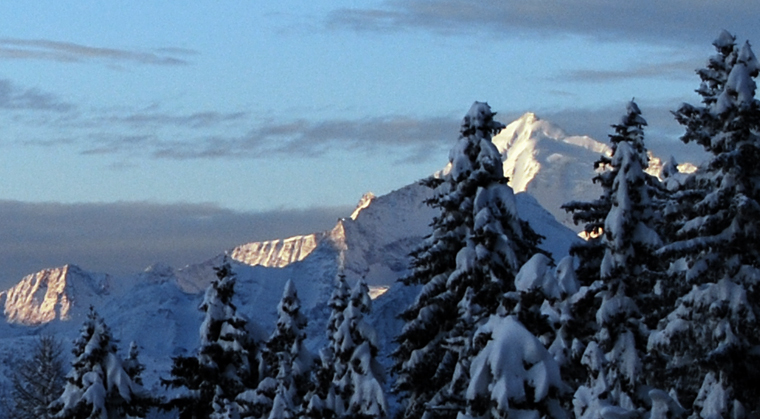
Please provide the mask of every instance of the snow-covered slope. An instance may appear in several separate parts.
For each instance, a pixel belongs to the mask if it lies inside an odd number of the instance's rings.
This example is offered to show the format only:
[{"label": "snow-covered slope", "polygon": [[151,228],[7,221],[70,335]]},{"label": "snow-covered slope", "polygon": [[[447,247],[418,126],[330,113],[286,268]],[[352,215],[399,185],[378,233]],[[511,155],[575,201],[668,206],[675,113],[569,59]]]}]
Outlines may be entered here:
[{"label": "snow-covered slope", "polygon": [[598,198],[601,193],[600,187],[590,182],[594,174],[593,164],[603,154],[608,155],[612,152],[608,146],[587,136],[569,136],[557,126],[540,119],[534,113],[526,113],[519,119],[511,123],[500,133],[492,140],[504,157],[504,173],[510,180],[510,184],[516,193],[527,191],[560,222],[578,231],[580,227],[574,226],[570,215],[560,208],[562,204],[573,200],[588,201]]}]

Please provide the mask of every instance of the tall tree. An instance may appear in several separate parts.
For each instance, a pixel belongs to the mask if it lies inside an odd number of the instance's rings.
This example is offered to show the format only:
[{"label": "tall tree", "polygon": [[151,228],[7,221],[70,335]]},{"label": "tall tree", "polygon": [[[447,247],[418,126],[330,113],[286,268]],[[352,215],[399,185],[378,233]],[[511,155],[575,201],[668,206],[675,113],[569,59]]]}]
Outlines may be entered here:
[{"label": "tall tree", "polygon": [[760,356],[757,351],[760,341],[757,317],[760,313],[760,245],[760,168],[757,164],[760,154],[760,103],[755,98],[756,80],[760,66],[748,43],[738,47],[733,36],[723,31],[713,44],[718,51],[698,73],[703,83],[697,91],[702,97],[702,106],[683,104],[675,114],[677,119],[686,129],[682,141],[702,145],[711,155],[710,161],[701,167],[675,195],[680,205],[675,206],[673,222],[676,226],[674,241],[663,248],[660,253],[673,262],[673,273],[681,278],[679,289],[682,293],[673,310],[650,337],[649,349],[664,355],[664,374],[677,379],[663,382],[671,384],[686,407],[690,407],[696,415],[704,418],[718,415],[739,418],[759,409],[760,384],[752,378],[760,375]]},{"label": "tall tree", "polygon": [[74,342],[72,367],[67,376],[63,392],[59,398],[51,403],[50,408],[53,418],[62,419],[105,419],[138,417],[143,414],[142,408],[150,398],[145,390],[137,383],[133,381],[123,366],[122,360],[117,354],[117,349],[109,328],[92,307],[81,329],[80,337]]},{"label": "tall tree", "polygon": [[[394,389],[402,395],[404,407],[401,416],[405,418],[418,418],[424,414],[446,417],[456,416],[456,410],[443,406],[452,400],[451,383],[460,358],[477,325],[469,323],[486,317],[498,308],[503,293],[513,288],[514,275],[522,264],[536,251],[536,245],[540,238],[526,223],[519,219],[511,190],[503,173],[502,157],[491,141],[492,136],[505,127],[494,119],[494,114],[486,103],[476,102],[464,118],[457,143],[449,154],[450,170],[443,177],[428,179],[423,183],[436,191],[427,204],[441,211],[432,222],[433,231],[412,254],[411,273],[400,281],[406,284],[421,284],[422,289],[416,301],[400,315],[407,323],[396,340],[400,344],[394,353],[394,368],[397,378]],[[469,307],[464,311],[476,313],[462,317],[460,308],[465,298]]]},{"label": "tall tree", "polygon": [[596,310],[596,332],[589,343],[582,361],[589,371],[586,383],[578,389],[575,402],[576,415],[585,418],[600,418],[604,407],[613,407],[642,414],[649,402],[642,390],[647,381],[642,370],[648,333],[643,310],[655,310],[659,305],[654,296],[655,284],[662,269],[654,253],[663,244],[655,230],[656,220],[650,191],[654,190],[656,180],[643,171],[649,164],[644,141],[643,128],[646,124],[636,103],[632,101],[628,104],[626,113],[619,124],[613,125],[615,132],[610,138],[615,150],[610,161],[609,173],[612,179],[610,191],[610,210],[606,216],[602,240],[604,251],[599,274],[601,282],[598,293],[601,297]]},{"label": "tall tree", "polygon": [[30,353],[30,358],[23,360],[17,364],[15,371],[11,378],[12,384],[11,396],[7,408],[8,417],[23,419],[48,419],[51,417],[47,406],[59,397],[64,387],[63,361],[61,359],[62,345],[55,337],[48,335],[40,335],[35,342]]},{"label": "tall tree", "polygon": [[200,308],[205,314],[200,329],[200,347],[196,356],[192,357],[179,356],[173,359],[170,379],[161,379],[164,386],[182,390],[177,396],[169,400],[163,407],[167,410],[178,409],[180,419],[207,418],[214,410],[215,399],[217,405],[233,402],[237,395],[248,389],[255,388],[258,382],[257,348],[247,329],[247,320],[237,312],[236,306],[232,303],[236,278],[229,263],[226,259],[220,268],[215,269],[217,277],[208,288]]}]

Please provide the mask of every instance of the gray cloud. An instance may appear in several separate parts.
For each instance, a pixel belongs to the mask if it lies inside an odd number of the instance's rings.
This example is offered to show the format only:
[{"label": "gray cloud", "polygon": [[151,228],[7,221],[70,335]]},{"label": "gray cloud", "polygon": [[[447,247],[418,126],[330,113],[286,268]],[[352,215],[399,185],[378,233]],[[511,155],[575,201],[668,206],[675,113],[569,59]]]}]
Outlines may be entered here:
[{"label": "gray cloud", "polygon": [[379,8],[347,8],[337,9],[327,16],[327,28],[385,32],[421,29],[446,34],[466,34],[535,35],[539,36],[574,35],[588,36],[600,40],[629,41],[633,40],[678,45],[682,43],[709,42],[723,28],[740,33],[740,38],[759,39],[756,18],[760,13],[760,3],[753,0],[726,0],[706,1],[676,0],[670,1],[648,0],[621,2],[600,2],[596,0],[567,1],[541,0],[524,1],[510,0],[484,0],[475,2],[463,0],[385,0]]},{"label": "gray cloud", "polygon": [[76,264],[88,270],[118,275],[138,272],[156,262],[164,262],[176,267],[204,261],[239,244],[322,231],[332,228],[338,218],[350,215],[351,208],[317,208],[249,213],[232,211],[208,204],[159,204],[139,202],[127,202],[104,204],[25,203],[14,201],[0,201],[0,273],[0,289],[6,289],[26,275],[47,268],[61,266],[68,263]]},{"label": "gray cloud", "polygon": [[25,89],[17,86],[9,80],[4,79],[0,79],[0,109],[13,110],[37,110],[59,112],[65,112],[75,109],[74,105],[61,100],[53,94],[41,91],[37,89]]},{"label": "gray cloud", "polygon": [[205,128],[219,125],[225,123],[239,121],[244,119],[249,115],[245,112],[222,113],[214,111],[205,111],[184,115],[175,115],[167,113],[157,112],[137,112],[122,116],[111,116],[105,119],[110,122],[121,123],[136,127],[157,126],[164,126],[168,125],[177,127],[200,128]]},{"label": "gray cloud", "polygon": [[586,82],[593,83],[632,79],[645,79],[649,78],[691,80],[695,79],[694,73],[696,69],[702,66],[706,58],[700,55],[689,59],[643,64],[622,70],[598,70],[594,69],[574,70],[570,70],[559,76],[553,79],[558,81],[569,82]]},{"label": "gray cloud", "polygon": [[177,48],[162,48],[151,51],[141,51],[88,46],[67,42],[39,39],[24,39],[2,38],[0,42],[0,59],[25,60],[33,59],[69,63],[92,62],[102,62],[108,64],[121,64],[128,63],[167,66],[186,65],[190,63],[184,57],[198,53],[192,50]]},{"label": "gray cloud", "polygon": [[[340,119],[315,122],[303,119],[284,122],[278,121],[264,121],[247,133],[238,136],[200,135],[196,134],[178,139],[170,139],[151,134],[140,135],[106,134],[95,135],[85,146],[84,154],[147,154],[155,158],[180,160],[229,157],[238,158],[266,158],[275,155],[287,155],[306,158],[320,156],[331,150],[342,149],[370,153],[383,149],[398,154],[400,160],[425,158],[431,154],[430,149],[448,148],[456,138],[458,131],[458,120],[444,117],[416,118],[401,116],[358,119]],[[177,123],[181,121],[192,128],[194,124],[180,117],[149,119],[151,123]],[[226,116],[222,115],[214,118],[225,121]],[[243,118],[232,113],[230,119]]]}]

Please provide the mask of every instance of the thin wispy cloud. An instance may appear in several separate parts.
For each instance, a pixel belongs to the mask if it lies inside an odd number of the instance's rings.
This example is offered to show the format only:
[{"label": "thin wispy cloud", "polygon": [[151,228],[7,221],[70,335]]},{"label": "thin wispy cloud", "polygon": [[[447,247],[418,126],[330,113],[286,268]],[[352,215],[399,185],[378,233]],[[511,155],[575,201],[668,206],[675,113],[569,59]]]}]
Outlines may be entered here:
[{"label": "thin wispy cloud", "polygon": [[635,79],[668,79],[691,80],[695,79],[694,73],[704,60],[702,56],[688,59],[684,59],[676,61],[668,61],[644,64],[621,70],[597,69],[569,70],[554,78],[559,81],[596,83],[601,82]]},{"label": "thin wispy cloud", "polygon": [[165,112],[141,112],[129,113],[125,115],[114,115],[104,118],[109,122],[129,125],[134,127],[161,126],[168,126],[194,128],[208,128],[231,122],[245,120],[248,115],[248,112],[240,112],[224,113],[213,111],[204,111],[188,114],[173,114]]},{"label": "thin wispy cloud", "polygon": [[[140,155],[163,159],[185,160],[198,159],[238,158],[256,159],[277,156],[290,156],[300,158],[314,158],[339,149],[368,153],[381,151],[387,153],[398,153],[400,159],[407,159],[410,154],[420,159],[430,155],[430,149],[448,148],[457,139],[458,121],[446,117],[416,118],[401,116],[389,116],[380,118],[340,119],[315,122],[304,119],[289,121],[258,121],[255,127],[240,135],[225,135],[188,132],[187,136],[162,137],[155,134],[138,135],[106,132],[93,135],[84,146],[83,154],[107,154]],[[149,118],[150,124],[160,122],[172,124],[184,118]],[[218,116],[218,120],[236,119],[244,117],[231,114],[226,117]],[[186,128],[195,128],[194,123],[188,123]]]},{"label": "thin wispy cloud", "polygon": [[706,1],[676,0],[664,2],[656,0],[644,0],[633,2],[600,2],[596,0],[567,1],[541,0],[524,1],[512,0],[484,0],[475,2],[463,0],[386,0],[378,7],[339,8],[328,15],[325,23],[328,28],[361,31],[394,32],[421,29],[449,35],[486,33],[513,36],[519,35],[548,36],[579,35],[607,41],[642,41],[671,44],[704,42],[705,37],[715,36],[723,28],[740,33],[741,37],[757,38],[758,32],[756,18],[760,13],[760,3],[750,0],[732,1],[728,0]]},{"label": "thin wispy cloud", "polygon": [[4,79],[0,79],[0,109],[11,110],[29,110],[42,111],[65,112],[73,110],[75,106],[60,99],[56,95],[33,88],[23,88],[16,85],[9,80]]},{"label": "thin wispy cloud", "polygon": [[41,60],[68,63],[98,62],[112,65],[127,64],[134,64],[168,66],[186,65],[190,64],[187,57],[198,53],[192,50],[177,48],[160,48],[153,50],[133,50],[105,47],[98,47],[60,41],[40,39],[28,39],[0,38],[0,59],[13,60]]}]

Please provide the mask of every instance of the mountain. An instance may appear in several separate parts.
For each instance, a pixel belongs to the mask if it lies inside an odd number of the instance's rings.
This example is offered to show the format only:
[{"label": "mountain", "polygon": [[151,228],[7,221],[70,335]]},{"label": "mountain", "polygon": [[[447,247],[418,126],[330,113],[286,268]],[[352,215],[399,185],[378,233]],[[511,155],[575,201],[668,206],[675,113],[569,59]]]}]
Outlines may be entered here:
[{"label": "mountain", "polygon": [[[167,376],[172,356],[191,354],[198,345],[198,331],[202,318],[198,308],[203,292],[215,275],[214,269],[226,257],[233,259],[233,269],[238,277],[235,302],[242,314],[248,317],[256,334],[263,339],[274,327],[276,308],[287,280],[293,280],[301,299],[303,310],[309,320],[307,347],[316,351],[323,343],[325,325],[330,312],[326,304],[336,275],[342,267],[350,282],[363,277],[382,296],[376,297],[370,322],[376,327],[383,347],[381,362],[388,363],[387,355],[401,326],[396,314],[416,297],[417,289],[402,286],[395,281],[407,272],[409,251],[427,234],[435,211],[423,203],[431,194],[430,189],[414,183],[382,196],[364,195],[353,213],[342,219],[331,230],[282,239],[243,244],[205,261],[178,269],[158,264],[137,275],[121,277],[89,272],[73,265],[43,271],[27,276],[12,288],[0,293],[5,322],[0,322],[0,377],[8,377],[15,359],[23,357],[35,334],[48,333],[58,336],[67,344],[79,334],[78,330],[89,307],[95,307],[111,328],[123,351],[135,340],[141,348],[141,358],[146,365],[145,380],[149,387],[157,386],[159,376]],[[505,173],[509,174],[516,190],[524,189],[529,192],[515,194],[519,213],[545,239],[541,246],[558,260],[567,254],[570,243],[579,240],[574,232],[556,221],[546,203],[563,200],[550,195],[560,192],[561,186],[551,185],[552,179],[561,178],[579,191],[590,184],[592,163],[605,148],[587,137],[566,137],[560,130],[529,113],[510,125],[494,141],[505,156]]]},{"label": "mountain", "polygon": [[[602,155],[609,156],[612,151],[608,145],[587,136],[575,136],[566,134],[563,130],[550,122],[541,119],[533,113],[527,113],[514,121],[493,138],[493,142],[504,157],[504,173],[515,193],[528,192],[561,223],[578,233],[583,226],[576,226],[572,221],[572,216],[560,208],[564,203],[572,201],[590,201],[598,198],[601,194],[601,187],[591,181],[595,174],[593,165]],[[647,173],[661,179],[664,165],[661,159],[650,152]],[[692,173],[697,169],[692,163],[677,164],[677,170],[682,173]]]},{"label": "mountain", "polygon": [[516,193],[528,192],[559,221],[578,232],[581,228],[574,226],[570,215],[560,208],[562,204],[575,200],[588,201],[598,198],[602,192],[599,186],[591,182],[594,172],[594,163],[602,155],[611,155],[611,148],[587,136],[569,136],[563,130],[547,121],[542,120],[532,113],[526,113],[508,126],[493,138],[493,142],[504,157],[504,173],[510,180],[509,184]]}]

